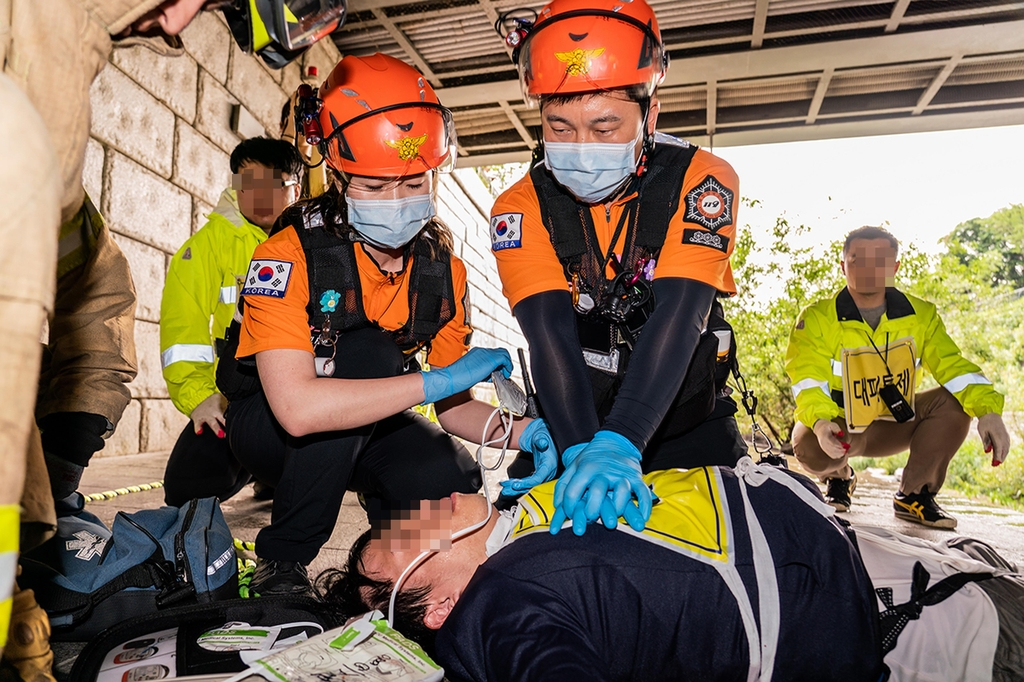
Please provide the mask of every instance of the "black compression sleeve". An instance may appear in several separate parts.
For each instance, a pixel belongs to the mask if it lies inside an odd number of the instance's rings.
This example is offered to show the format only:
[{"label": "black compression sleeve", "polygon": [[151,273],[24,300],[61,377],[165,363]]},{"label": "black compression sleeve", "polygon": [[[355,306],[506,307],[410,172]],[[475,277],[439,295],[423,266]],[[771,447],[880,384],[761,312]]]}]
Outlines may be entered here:
[{"label": "black compression sleeve", "polygon": [[576,330],[575,316],[569,293],[564,291],[549,291],[530,296],[516,305],[514,312],[528,342],[531,353],[531,372],[545,418],[560,453],[572,445],[590,440],[600,427],[593,403],[593,394],[588,369],[584,361]]},{"label": "black compression sleeve", "polygon": [[626,437],[642,452],[667,413],[679,391],[713,303],[716,291],[713,287],[697,281],[679,278],[664,278],[653,282],[657,305],[639,335],[624,378],[603,428],[614,431]]}]

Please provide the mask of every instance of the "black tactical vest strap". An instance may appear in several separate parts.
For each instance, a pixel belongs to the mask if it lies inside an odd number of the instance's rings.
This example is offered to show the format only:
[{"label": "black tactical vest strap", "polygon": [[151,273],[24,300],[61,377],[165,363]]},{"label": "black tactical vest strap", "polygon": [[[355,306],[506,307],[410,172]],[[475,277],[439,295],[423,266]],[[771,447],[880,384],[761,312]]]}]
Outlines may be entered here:
[{"label": "black tactical vest strap", "polygon": [[882,638],[882,655],[887,654],[895,648],[898,638],[910,620],[917,620],[925,607],[943,602],[968,583],[983,581],[994,577],[994,573],[956,573],[946,577],[929,587],[930,575],[920,562],[915,562],[913,569],[910,601],[895,606],[893,599],[893,590],[888,587],[876,588],[875,592],[886,607],[879,615]]},{"label": "black tactical vest strap", "polygon": [[[307,309],[311,327],[322,330],[327,314],[322,311],[321,298],[326,291],[333,290],[339,294],[340,299],[334,311],[330,313],[330,327],[333,331],[344,332],[372,325],[365,314],[353,242],[334,235],[319,227],[306,229],[295,227],[306,256],[310,297]],[[450,254],[444,252],[435,260],[431,260],[430,245],[425,237],[420,237],[413,245],[409,287],[410,318],[402,328],[389,332],[402,350],[408,350],[428,344],[455,315],[456,306]]]},{"label": "black tactical vest strap", "polygon": [[316,329],[321,329],[327,316],[322,310],[321,298],[326,291],[333,290],[340,294],[338,305],[330,315],[330,328],[339,331],[348,331],[369,325],[363,307],[357,263],[352,242],[329,233],[323,228],[307,228],[295,227],[306,258],[309,287],[309,301],[307,305],[307,312],[311,326]]},{"label": "black tactical vest strap", "polygon": [[[683,179],[698,148],[692,145],[659,144],[652,153],[647,172],[640,180],[637,199],[639,214],[636,220],[636,229],[632,239],[633,253],[623,253],[623,263],[631,264],[637,260],[641,250],[656,257],[664,243],[670,222],[678,208]],[[530,173],[534,188],[537,193],[542,220],[568,279],[575,273],[580,274],[580,264],[588,254],[586,231],[594,232],[591,212],[588,205],[579,203],[571,193],[556,182],[541,161],[543,157],[538,154]],[[588,288],[597,282],[587,282]]]}]

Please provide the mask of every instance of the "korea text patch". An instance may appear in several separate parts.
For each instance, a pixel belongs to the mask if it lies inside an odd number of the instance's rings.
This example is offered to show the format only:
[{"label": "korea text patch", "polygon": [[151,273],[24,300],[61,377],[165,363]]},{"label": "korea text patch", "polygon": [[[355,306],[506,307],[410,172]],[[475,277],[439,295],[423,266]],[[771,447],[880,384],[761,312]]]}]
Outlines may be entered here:
[{"label": "korea text patch", "polygon": [[715,233],[696,229],[684,229],[683,240],[683,244],[692,244],[706,247],[718,250],[724,253],[728,253],[729,238]]},{"label": "korea text patch", "polygon": [[490,227],[490,234],[492,242],[492,251],[498,251],[511,248],[520,248],[522,244],[522,227],[523,213],[504,213],[495,215],[491,218]]},{"label": "korea text patch", "polygon": [[245,281],[245,285],[240,294],[244,296],[262,296],[283,298],[287,289],[293,265],[291,262],[265,259],[255,259],[251,262]]},{"label": "korea text patch", "polygon": [[685,197],[686,209],[684,216],[684,222],[690,222],[700,225],[713,232],[724,226],[733,223],[733,212],[734,192],[726,187],[713,176],[708,175],[699,185],[688,192]]}]

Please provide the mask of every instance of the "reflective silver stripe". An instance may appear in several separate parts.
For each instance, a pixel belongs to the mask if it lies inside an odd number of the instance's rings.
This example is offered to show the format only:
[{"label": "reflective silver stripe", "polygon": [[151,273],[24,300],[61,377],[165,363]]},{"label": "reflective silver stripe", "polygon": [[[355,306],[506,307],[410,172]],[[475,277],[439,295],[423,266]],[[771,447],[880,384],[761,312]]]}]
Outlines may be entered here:
[{"label": "reflective silver stripe", "polygon": [[226,286],[220,288],[219,302],[225,304],[232,304],[237,302],[237,286]]},{"label": "reflective silver stripe", "polygon": [[975,384],[988,385],[992,383],[984,375],[976,373],[969,373],[954,378],[945,383],[944,386],[950,393],[956,393],[964,389],[969,385]]},{"label": "reflective silver stripe", "polygon": [[842,362],[834,359],[832,359],[831,364],[833,375],[838,377],[842,377]]},{"label": "reflective silver stripe", "polygon": [[214,361],[214,355],[212,347],[207,344],[176,344],[166,349],[161,355],[163,368],[180,361],[203,362],[212,364]]},{"label": "reflective silver stripe", "polygon": [[819,388],[827,395],[831,396],[828,382],[818,381],[808,378],[795,383],[792,387],[792,391],[795,398],[802,391],[815,388]]},{"label": "reflective silver stripe", "polygon": [[11,598],[18,565],[18,551],[0,552],[0,605]]},{"label": "reflective silver stripe", "polygon": [[58,241],[58,260],[83,247],[82,230],[80,228],[70,232]]}]

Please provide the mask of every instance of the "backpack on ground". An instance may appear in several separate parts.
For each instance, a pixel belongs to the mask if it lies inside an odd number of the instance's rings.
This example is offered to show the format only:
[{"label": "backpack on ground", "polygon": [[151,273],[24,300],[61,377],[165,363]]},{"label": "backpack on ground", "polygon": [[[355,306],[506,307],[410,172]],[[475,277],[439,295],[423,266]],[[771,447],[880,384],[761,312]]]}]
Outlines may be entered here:
[{"label": "backpack on ground", "polygon": [[56,536],[20,558],[23,572],[18,584],[35,591],[36,599],[49,615],[55,641],[84,641],[124,619],[184,604],[209,602],[237,597],[237,565],[232,536],[215,497],[192,500],[184,506],[142,510],[132,513],[118,512],[110,530],[88,510],[59,518]]}]

